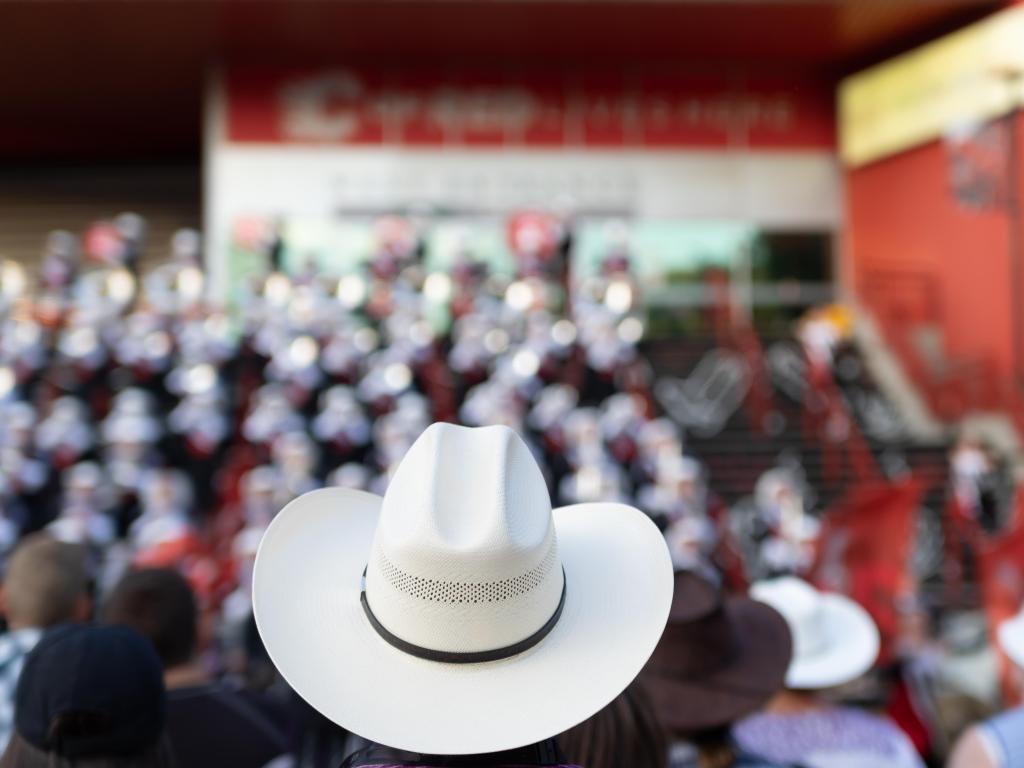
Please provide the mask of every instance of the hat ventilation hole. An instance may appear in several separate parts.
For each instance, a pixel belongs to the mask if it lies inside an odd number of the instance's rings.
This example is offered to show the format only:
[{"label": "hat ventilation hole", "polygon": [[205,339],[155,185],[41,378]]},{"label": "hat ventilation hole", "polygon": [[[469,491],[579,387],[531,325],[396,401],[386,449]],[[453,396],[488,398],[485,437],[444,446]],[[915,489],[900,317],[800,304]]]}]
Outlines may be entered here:
[{"label": "hat ventilation hole", "polygon": [[536,567],[517,577],[490,582],[462,582],[420,578],[407,573],[396,566],[382,553],[378,552],[378,565],[380,571],[391,586],[398,591],[416,598],[433,602],[466,604],[500,602],[524,595],[543,583],[556,563],[557,557],[556,543],[552,541],[550,548],[542,561]]}]

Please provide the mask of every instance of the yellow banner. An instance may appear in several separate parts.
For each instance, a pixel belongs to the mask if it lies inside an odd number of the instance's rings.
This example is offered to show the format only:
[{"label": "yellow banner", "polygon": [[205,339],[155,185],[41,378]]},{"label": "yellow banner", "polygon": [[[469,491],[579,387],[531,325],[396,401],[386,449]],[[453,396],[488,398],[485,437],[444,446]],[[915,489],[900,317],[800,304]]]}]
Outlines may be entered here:
[{"label": "yellow banner", "polygon": [[919,48],[849,77],[841,82],[839,92],[840,154],[845,165],[856,167],[964,129],[1008,112],[1024,104],[1024,6],[1017,6],[998,13],[982,21]]}]

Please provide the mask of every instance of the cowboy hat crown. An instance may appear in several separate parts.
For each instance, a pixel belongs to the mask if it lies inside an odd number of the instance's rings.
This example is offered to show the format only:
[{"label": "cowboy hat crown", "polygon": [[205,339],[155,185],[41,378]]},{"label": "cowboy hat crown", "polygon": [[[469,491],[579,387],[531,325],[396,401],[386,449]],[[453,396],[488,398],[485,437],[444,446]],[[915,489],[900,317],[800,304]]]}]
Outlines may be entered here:
[{"label": "cowboy hat crown", "polygon": [[387,633],[415,647],[440,654],[472,654],[494,652],[531,638],[551,621],[559,606],[564,586],[546,483],[526,444],[510,429],[501,425],[474,429],[438,422],[423,432],[402,460],[386,492],[366,572],[365,599],[372,617]]}]

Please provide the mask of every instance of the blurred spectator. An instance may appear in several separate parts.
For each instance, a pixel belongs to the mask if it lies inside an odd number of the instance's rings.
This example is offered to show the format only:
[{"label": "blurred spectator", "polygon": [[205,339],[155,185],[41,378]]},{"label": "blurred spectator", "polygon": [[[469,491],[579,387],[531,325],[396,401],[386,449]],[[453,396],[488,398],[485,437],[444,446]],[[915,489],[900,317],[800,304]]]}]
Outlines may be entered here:
[{"label": "blurred spectator", "polygon": [[92,766],[107,768],[171,768],[175,765],[163,735],[166,702],[159,661],[150,643],[127,627],[104,627],[65,625],[50,630],[27,658],[17,693],[17,711],[14,734],[0,762],[1,768],[66,768]]},{"label": "blurred spectator", "polygon": [[743,597],[724,598],[719,589],[695,573],[680,571],[675,574],[675,585],[668,625],[642,676],[651,691],[656,711],[672,737],[670,768],[769,768],[775,764],[735,745],[731,731],[732,723],[758,709],[782,688],[792,653],[792,642],[785,620],[769,606]]},{"label": "blurred spectator", "polygon": [[0,637],[0,744],[6,746],[11,736],[15,718],[14,705],[15,693],[26,657],[39,641],[45,629],[61,623],[88,620],[91,610],[85,551],[76,545],[57,541],[44,534],[35,534],[23,540],[9,560],[0,599],[7,624],[7,632]]},{"label": "blurred spectator", "polygon": [[115,540],[117,532],[110,510],[109,497],[110,486],[98,464],[91,462],[80,462],[65,470],[61,477],[64,488],[63,504],[59,515],[45,529],[58,540],[85,545],[98,557]]},{"label": "blurred spectator", "polygon": [[611,703],[587,720],[559,736],[558,745],[570,762],[588,768],[616,768],[627,765],[633,768],[668,768],[667,738],[661,726],[654,705],[640,681],[635,681]]},{"label": "blurred spectator", "polygon": [[[948,768],[1018,768],[1024,766],[1024,707],[1018,706],[973,726],[965,731],[954,746],[948,762]],[[1015,616],[1000,625],[998,631],[998,644],[1014,665],[1018,675],[1024,674],[1024,609]]]},{"label": "blurred spectator", "polygon": [[264,713],[242,694],[211,681],[198,658],[198,611],[194,595],[185,579],[175,571],[163,569],[145,569],[127,573],[104,605],[102,618],[105,623],[129,625],[151,640],[159,655],[168,692],[167,735],[180,766],[236,766],[240,768],[261,768],[285,752],[285,736]]},{"label": "blurred spectator", "polygon": [[798,763],[811,768],[831,768],[861,766],[876,768],[922,768],[923,763],[907,737],[889,720],[854,708],[831,705],[821,693],[859,678],[874,665],[879,649],[879,631],[868,613],[855,602],[838,594],[821,592],[794,576],[759,582],[751,587],[751,596],[775,608],[785,617],[793,638],[793,657],[785,678],[786,689],[774,697],[763,712],[741,720],[735,731],[737,742],[742,748],[778,761]]},{"label": "blurred spectator", "polygon": [[760,475],[754,490],[753,499],[754,504],[751,536],[757,543],[756,561],[763,578],[804,573],[811,566],[820,529],[819,521],[808,514],[805,505],[805,488],[797,470],[791,467],[775,467]]}]

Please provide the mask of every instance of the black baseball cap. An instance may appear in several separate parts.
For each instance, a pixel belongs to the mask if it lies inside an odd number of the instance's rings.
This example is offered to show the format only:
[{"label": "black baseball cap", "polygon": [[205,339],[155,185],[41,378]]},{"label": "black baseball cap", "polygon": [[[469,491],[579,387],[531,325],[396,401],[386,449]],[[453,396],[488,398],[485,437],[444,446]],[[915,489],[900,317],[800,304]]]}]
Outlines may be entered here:
[{"label": "black baseball cap", "polygon": [[36,748],[70,758],[140,755],[155,746],[163,730],[166,698],[160,661],[151,643],[132,629],[122,626],[62,625],[47,631],[26,660],[16,692],[15,730],[21,737]]}]

